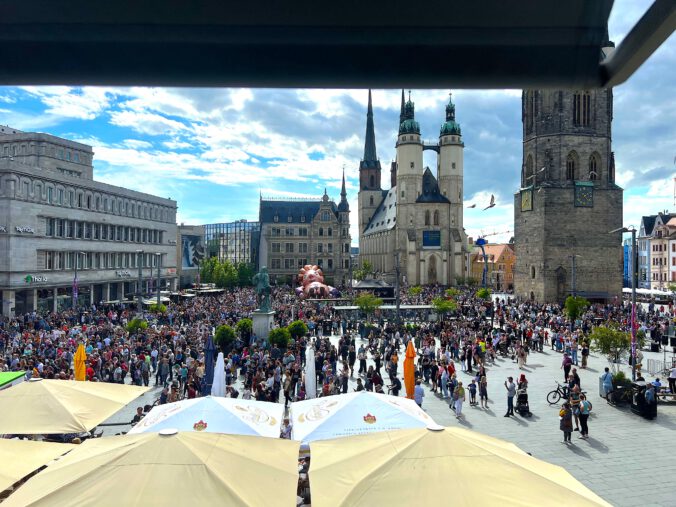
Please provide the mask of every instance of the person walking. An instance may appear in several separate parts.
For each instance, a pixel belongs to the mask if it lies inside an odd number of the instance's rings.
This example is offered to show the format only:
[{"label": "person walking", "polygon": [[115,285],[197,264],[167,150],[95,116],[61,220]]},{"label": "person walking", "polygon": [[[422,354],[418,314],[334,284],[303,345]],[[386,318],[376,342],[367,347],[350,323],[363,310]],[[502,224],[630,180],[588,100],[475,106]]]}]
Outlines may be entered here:
[{"label": "person walking", "polygon": [[505,381],[504,385],[507,391],[507,412],[503,417],[509,417],[514,415],[513,399],[516,394],[516,386],[513,381],[513,377],[509,376],[507,381]]},{"label": "person walking", "polygon": [[581,357],[582,355],[581,368],[586,370],[587,366],[588,358],[590,350],[589,351],[589,346],[586,341],[583,341],[581,345]]},{"label": "person walking", "polygon": [[581,429],[579,438],[584,439],[588,439],[588,421],[590,414],[591,409],[591,405],[584,394],[580,394],[579,413],[579,418]]},{"label": "person walking", "polygon": [[463,402],[466,401],[466,395],[465,390],[461,381],[458,381],[457,385],[454,390],[455,408],[455,414],[456,418],[460,418],[462,415],[462,410]]},{"label": "person walking", "polygon": [[414,388],[414,400],[419,407],[422,407],[422,404],[424,396],[425,396],[424,389],[421,384],[421,380],[419,379],[418,379]]},{"label": "person walking", "polygon": [[604,396],[609,402],[609,395],[613,389],[613,378],[608,367],[605,367],[605,370],[601,377],[604,394]]},{"label": "person walking", "polygon": [[562,362],[561,367],[564,371],[564,382],[567,382],[569,380],[569,376],[572,365],[572,361],[570,357],[565,352],[563,358]]},{"label": "person walking", "polygon": [[479,384],[479,389],[480,403],[482,408],[488,409],[488,405],[487,384],[487,379],[485,375],[481,377]]},{"label": "person walking", "polygon": [[572,418],[572,412],[569,402],[565,401],[562,406],[559,413],[560,423],[560,429],[564,435],[564,440],[561,442],[565,444],[572,443],[571,438],[573,429]]}]

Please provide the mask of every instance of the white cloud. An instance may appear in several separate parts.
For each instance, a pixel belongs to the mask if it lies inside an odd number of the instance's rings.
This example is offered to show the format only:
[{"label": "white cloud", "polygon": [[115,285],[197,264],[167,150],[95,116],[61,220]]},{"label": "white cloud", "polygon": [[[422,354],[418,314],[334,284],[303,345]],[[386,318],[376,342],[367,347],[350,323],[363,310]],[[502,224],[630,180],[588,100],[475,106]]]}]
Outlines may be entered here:
[{"label": "white cloud", "polygon": [[189,130],[189,127],[180,122],[166,118],[158,114],[129,111],[112,111],[110,114],[110,123],[120,127],[128,127],[139,133],[143,134],[156,136],[161,135],[175,135],[176,133]]},{"label": "white cloud", "polygon": [[140,140],[130,139],[126,139],[121,143],[126,147],[134,149],[149,149],[153,147],[152,143],[146,141]]},{"label": "white cloud", "polygon": [[46,113],[59,117],[87,120],[92,120],[101,114],[110,104],[112,97],[109,89],[92,87],[82,88],[61,87],[23,87],[24,91],[38,98],[47,106]]}]

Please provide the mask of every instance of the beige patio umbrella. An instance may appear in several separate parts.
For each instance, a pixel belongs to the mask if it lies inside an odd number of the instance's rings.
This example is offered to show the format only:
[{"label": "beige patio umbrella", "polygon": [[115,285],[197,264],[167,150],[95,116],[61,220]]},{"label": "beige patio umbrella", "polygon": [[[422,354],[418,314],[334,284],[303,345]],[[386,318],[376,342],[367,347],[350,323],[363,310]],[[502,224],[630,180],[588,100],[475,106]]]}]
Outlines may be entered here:
[{"label": "beige patio umbrella", "polygon": [[309,473],[313,506],[434,505],[451,493],[453,506],[560,506],[562,502],[578,506],[611,506],[575,479],[564,469],[532,457],[510,443],[461,428],[447,428],[435,431],[423,427],[330,440],[310,442],[312,460]]},{"label": "beige patio umbrella", "polygon": [[5,390],[0,391],[0,434],[52,434],[75,433],[88,431],[107,419],[136,398],[148,390],[149,388],[98,382],[84,382],[60,380],[34,379]]},{"label": "beige patio umbrella", "polygon": [[0,481],[0,492],[4,491],[23,478],[58,457],[71,450],[74,446],[70,444],[62,444],[24,440],[0,439]]},{"label": "beige patio umbrella", "polygon": [[79,507],[108,505],[263,506],[270,505],[295,506],[298,480],[298,442],[287,440],[248,436],[189,432],[180,433],[165,429],[162,433],[149,433],[87,440],[62,459],[34,476],[8,498],[3,507],[20,506]]}]

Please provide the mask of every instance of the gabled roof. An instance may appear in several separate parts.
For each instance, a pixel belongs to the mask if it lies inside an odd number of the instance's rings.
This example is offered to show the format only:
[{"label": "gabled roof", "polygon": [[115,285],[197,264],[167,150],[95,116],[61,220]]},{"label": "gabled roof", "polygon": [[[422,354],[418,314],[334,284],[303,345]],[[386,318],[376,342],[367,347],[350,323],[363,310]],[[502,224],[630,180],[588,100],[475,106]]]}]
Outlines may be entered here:
[{"label": "gabled roof", "polygon": [[656,221],[657,215],[652,215],[648,216],[643,216],[641,222],[642,220],[642,227],[644,231],[644,236],[651,236]]},{"label": "gabled roof", "polygon": [[438,183],[431,171],[429,167],[427,167],[424,172],[423,176],[422,189],[421,195],[416,199],[416,203],[451,203],[445,196],[441,194]]},{"label": "gabled roof", "polygon": [[364,235],[367,235],[393,229],[396,224],[396,207],[397,197],[396,186],[383,192],[383,198],[364,231]]},{"label": "gabled roof", "polygon": [[[278,216],[278,223],[282,224],[287,223],[311,223],[316,214],[319,212],[322,203],[320,200],[304,201],[293,201],[261,200],[260,204],[259,219],[261,223],[275,223],[274,217]],[[330,205],[334,215],[337,211],[335,203],[331,200]],[[291,216],[291,221],[287,218]]]}]

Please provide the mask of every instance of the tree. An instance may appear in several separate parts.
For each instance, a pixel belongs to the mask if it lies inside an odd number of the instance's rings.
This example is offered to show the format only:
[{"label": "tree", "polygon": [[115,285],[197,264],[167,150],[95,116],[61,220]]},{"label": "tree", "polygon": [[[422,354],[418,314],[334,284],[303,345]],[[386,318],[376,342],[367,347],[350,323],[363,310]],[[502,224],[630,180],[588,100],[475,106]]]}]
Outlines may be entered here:
[{"label": "tree", "polygon": [[422,287],[418,286],[412,286],[414,287],[410,287],[408,291],[409,296],[414,297],[415,297],[419,296],[422,292]]},{"label": "tree", "polygon": [[255,273],[253,267],[250,263],[241,262],[236,265],[238,281],[238,286],[252,286],[252,279]]},{"label": "tree", "polygon": [[363,280],[374,273],[372,264],[368,260],[364,260],[361,267],[354,271],[354,278],[359,281]]},{"label": "tree", "polygon": [[454,288],[448,288],[447,290],[446,288],[445,295],[449,298],[453,298],[458,296],[459,294],[460,296],[460,292],[458,289]]},{"label": "tree", "polygon": [[589,305],[589,301],[582,297],[578,296],[568,296],[565,301],[564,306],[564,311],[569,318],[571,322],[575,321]]},{"label": "tree", "polygon": [[130,332],[128,333],[133,334],[137,333],[148,328],[148,324],[144,319],[135,318],[128,322],[126,329]]},{"label": "tree", "polygon": [[149,306],[149,311],[152,313],[159,313],[163,314],[167,312],[167,308],[166,305],[162,304],[157,305],[159,304],[154,303]]},{"label": "tree", "polygon": [[275,328],[270,331],[268,339],[270,343],[284,349],[288,347],[291,336],[287,328],[281,327],[283,328]]},{"label": "tree", "polygon": [[432,305],[434,309],[437,314],[441,315],[442,319],[444,315],[452,312],[457,309],[457,303],[454,301],[441,296],[437,296],[432,301]]},{"label": "tree", "polygon": [[592,349],[606,356],[607,357],[613,371],[617,372],[620,359],[627,354],[631,346],[631,339],[629,333],[611,327],[599,326],[594,329],[590,335]]},{"label": "tree", "polygon": [[231,326],[225,325],[220,325],[216,330],[214,337],[214,340],[216,344],[224,353],[228,353],[234,342],[236,338],[235,333]]},{"label": "tree", "polygon": [[476,293],[475,295],[478,299],[489,300],[491,297],[491,290],[487,288],[480,288]]},{"label": "tree", "polygon": [[251,336],[253,323],[251,319],[247,318],[239,320],[236,326],[236,330],[240,337],[240,338],[247,339]]},{"label": "tree", "polygon": [[374,312],[383,304],[383,299],[376,297],[373,293],[366,292],[356,297],[353,302],[360,310],[368,315]]},{"label": "tree", "polygon": [[291,336],[296,340],[304,336],[308,333],[308,328],[306,324],[301,320],[296,320],[289,324],[287,328]]}]

